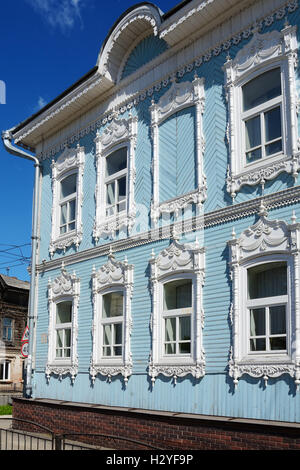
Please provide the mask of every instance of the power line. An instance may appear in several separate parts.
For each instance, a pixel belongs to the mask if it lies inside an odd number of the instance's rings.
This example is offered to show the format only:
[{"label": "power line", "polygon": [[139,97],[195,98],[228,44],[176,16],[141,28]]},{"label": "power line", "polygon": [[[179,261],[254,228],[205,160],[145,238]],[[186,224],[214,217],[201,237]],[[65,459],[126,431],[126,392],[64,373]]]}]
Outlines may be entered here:
[{"label": "power line", "polygon": [[31,259],[31,252],[27,257],[27,254],[24,254],[24,250],[28,249],[29,245],[31,248],[31,243],[25,243],[18,245],[12,244],[8,244],[0,243],[0,247],[8,247],[6,248],[0,249],[0,269],[6,269],[7,274],[8,276],[10,270],[19,266],[29,266]]}]

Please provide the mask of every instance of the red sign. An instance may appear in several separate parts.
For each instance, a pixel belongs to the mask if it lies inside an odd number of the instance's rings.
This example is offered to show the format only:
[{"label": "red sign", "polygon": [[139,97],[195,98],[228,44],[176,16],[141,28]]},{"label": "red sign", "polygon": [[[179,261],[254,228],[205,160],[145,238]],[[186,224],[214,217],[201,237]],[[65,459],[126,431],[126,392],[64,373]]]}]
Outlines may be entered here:
[{"label": "red sign", "polygon": [[21,353],[24,358],[27,358],[28,356],[28,343],[29,345],[28,341],[24,341],[21,348]]},{"label": "red sign", "polygon": [[29,339],[29,328],[27,325],[26,327],[23,334],[21,341],[23,342],[27,341],[28,343]]}]

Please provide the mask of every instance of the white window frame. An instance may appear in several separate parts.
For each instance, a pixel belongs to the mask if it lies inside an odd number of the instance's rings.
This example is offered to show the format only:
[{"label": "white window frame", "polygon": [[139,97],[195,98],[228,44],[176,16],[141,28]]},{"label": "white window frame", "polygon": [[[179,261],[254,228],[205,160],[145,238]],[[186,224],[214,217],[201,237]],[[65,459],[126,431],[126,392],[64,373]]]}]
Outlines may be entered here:
[{"label": "white window frame", "polygon": [[[73,384],[78,371],[77,341],[78,333],[78,312],[80,289],[80,281],[75,274],[70,275],[62,263],[61,275],[53,280],[49,279],[48,284],[48,301],[49,315],[48,338],[48,358],[46,368],[46,375],[49,382],[50,375],[58,375],[60,379],[64,376],[69,374]],[[56,337],[57,329],[63,327],[63,324],[58,327],[56,323],[57,304],[66,301],[72,302],[71,344],[71,352],[70,357],[60,358],[56,356]],[[69,328],[70,324],[64,324]]]},{"label": "white window frame", "polygon": [[[154,251],[150,260],[151,272],[152,302],[152,312],[150,326],[152,334],[152,345],[148,371],[153,387],[157,377],[161,374],[167,377],[172,377],[176,385],[178,377],[184,377],[190,374],[197,379],[204,376],[205,372],[205,356],[202,341],[202,331],[204,324],[203,299],[202,288],[204,283],[205,257],[205,250],[199,246],[198,241],[192,246],[186,246],[177,242],[177,240],[173,240],[167,249],[161,251],[156,258]],[[191,313],[191,352],[188,354],[165,354],[164,351],[164,309],[163,305],[164,297],[164,285],[175,280],[183,280],[188,279],[192,280],[192,308],[188,309]]]},{"label": "white window frame", "polygon": [[[115,189],[115,204],[109,207],[114,207],[114,215],[109,215],[105,214],[106,219],[115,219],[118,217],[122,218],[123,215],[126,214],[127,208],[128,183],[129,181],[127,164],[128,166],[128,145],[120,144],[114,148],[112,152],[107,155],[105,159],[106,163],[108,158],[116,151],[125,147],[127,156],[127,163],[126,168],[115,173],[109,176],[105,176],[104,182],[105,200],[105,209],[107,210],[108,205],[107,204],[107,185],[114,183]],[[126,176],[126,188],[125,209],[119,212],[115,209],[118,203],[117,199],[117,195],[118,191],[116,189],[117,185],[117,181]]]},{"label": "white window frame", "polygon": [[[297,64],[297,47],[296,26],[285,26],[281,32],[275,31],[269,33],[261,34],[255,28],[251,41],[241,49],[233,60],[229,58],[224,66],[225,74],[225,86],[229,118],[227,132],[227,136],[229,147],[229,163],[227,175],[227,190],[234,199],[238,191],[245,185],[255,185],[260,184],[263,188],[266,181],[273,179],[282,172],[291,173],[296,181],[300,167],[298,143],[297,113],[298,101],[296,89],[296,76],[295,71]],[[281,102],[282,138],[282,151],[249,163],[246,162],[245,136],[244,121],[245,115],[242,110],[242,89],[243,85],[267,71],[276,68],[280,68],[281,74],[282,95],[280,100],[273,100],[273,104],[277,102]],[[260,106],[257,111],[266,110],[272,103],[268,101]]]},{"label": "white window frame", "polygon": [[[172,84],[168,91],[159,99],[158,103],[154,103],[150,106],[152,142],[153,148],[152,164],[153,182],[153,191],[151,207],[151,219],[154,225],[158,224],[159,217],[163,214],[168,214],[173,213],[177,216],[180,211],[189,205],[196,204],[200,207],[206,199],[206,178],[204,172],[204,161],[205,141],[203,133],[203,116],[205,104],[204,85],[204,78],[199,78],[196,74],[193,82],[185,82],[177,83],[175,77],[172,81]],[[191,106],[196,106],[196,166],[195,170],[197,180],[196,189],[186,194],[160,203],[159,192],[159,126],[162,122],[173,114],[181,110]]]},{"label": "white window frame", "polygon": [[[114,116],[113,120],[104,130],[102,134],[98,132],[95,140],[96,148],[97,181],[95,194],[96,204],[96,213],[93,232],[93,236],[96,242],[101,238],[114,237],[117,231],[127,230],[130,235],[135,223],[136,214],[135,193],[134,195],[136,173],[135,164],[135,156],[137,137],[137,117],[130,115],[128,119],[119,119],[118,116]],[[110,156],[114,151],[127,146],[127,164],[126,199],[126,210],[111,216],[106,216],[106,179],[105,175],[106,167],[106,158]]]},{"label": "white window frame", "polygon": [[[2,382],[9,382],[11,379],[11,361],[9,360],[5,360],[5,359],[0,361],[0,364],[4,364],[3,373],[4,371],[4,376],[0,377],[0,383]],[[7,378],[5,378],[5,374],[7,371]]]},{"label": "white window frame", "polygon": [[[117,261],[110,250],[108,257],[108,261],[97,271],[94,267],[92,275],[93,305],[93,319],[92,334],[93,342],[90,369],[91,380],[93,384],[98,374],[107,377],[109,383],[113,376],[122,375],[125,387],[132,372],[131,337],[132,328],[131,305],[131,301],[133,293],[133,271],[134,267],[128,263],[127,258],[123,261]],[[122,338],[122,356],[103,356],[103,325],[102,312],[103,296],[110,293],[122,291],[123,295]]]},{"label": "white window frame", "polygon": [[[172,276],[167,278],[166,282],[161,281],[160,286],[161,291],[159,297],[161,301],[162,328],[159,332],[160,336],[158,341],[162,349],[160,353],[162,360],[168,362],[169,359],[172,362],[174,358],[181,360],[188,358],[192,358],[192,340],[194,332],[193,332],[194,304],[194,296],[195,284],[194,276],[184,275],[178,276]],[[187,308],[181,308],[168,310],[164,309],[163,305],[165,292],[164,291],[166,285],[175,281],[183,281],[185,280],[191,280],[192,296],[192,306]],[[178,350],[179,343],[178,338],[178,325],[179,319],[184,317],[190,317],[190,325],[191,327],[189,344],[190,342],[190,353],[179,353]],[[176,333],[175,344],[177,353],[172,354],[166,354],[165,349],[166,342],[165,338],[166,320],[169,318],[176,318]]]},{"label": "white window frame", "polygon": [[[258,221],[237,238],[233,230],[232,239],[228,242],[230,255],[230,264],[232,284],[232,301],[230,311],[230,315],[232,330],[232,344],[229,365],[229,374],[233,379],[233,383],[237,386],[239,378],[246,374],[256,378],[263,377],[266,385],[269,378],[275,378],[287,373],[295,379],[296,386],[300,385],[300,333],[299,329],[300,321],[300,293],[299,289],[300,275],[300,248],[299,244],[300,224],[296,223],[294,215],[291,224],[276,220],[269,220],[265,208],[261,205],[259,213],[260,217]],[[286,303],[286,351],[265,351],[251,352],[249,348],[250,326],[249,306],[261,303],[263,301],[277,304]],[[287,267],[287,295],[262,299],[251,301],[247,299],[247,273],[249,268],[275,262],[285,262]]]},{"label": "white window frame", "polygon": [[[75,245],[77,251],[78,249],[83,237],[82,217],[83,187],[84,160],[85,160],[84,148],[78,145],[76,148],[71,148],[67,147],[57,160],[52,162],[52,196],[53,200],[52,205],[52,227],[49,251],[51,258],[57,249],[65,251],[70,245]],[[61,201],[60,196],[61,183],[65,178],[73,173],[77,174],[76,208],[75,217],[75,229],[62,234],[60,232]]]},{"label": "white window frame", "polygon": [[[124,288],[119,287],[114,287],[107,290],[102,291],[99,304],[100,314],[101,319],[100,321],[101,325],[99,334],[100,334],[100,345],[101,350],[98,351],[101,362],[106,360],[119,362],[122,361],[123,352],[124,346],[124,321],[125,301]],[[121,345],[122,351],[122,355],[116,355],[112,354],[110,355],[105,355],[103,351],[105,346],[103,336],[104,338],[104,327],[107,325],[114,327],[117,324],[122,324],[122,341]],[[117,317],[112,317],[108,319],[103,319],[103,297],[110,294],[115,292],[121,292],[123,297],[122,302],[122,315]],[[112,350],[114,346],[115,346],[113,342],[109,346]]]}]

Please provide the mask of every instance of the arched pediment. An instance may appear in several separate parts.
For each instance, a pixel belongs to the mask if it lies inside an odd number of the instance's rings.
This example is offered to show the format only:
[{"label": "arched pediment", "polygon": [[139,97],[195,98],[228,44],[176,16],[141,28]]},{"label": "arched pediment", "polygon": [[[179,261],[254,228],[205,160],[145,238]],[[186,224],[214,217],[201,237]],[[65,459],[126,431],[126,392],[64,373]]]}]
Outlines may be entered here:
[{"label": "arched pediment", "polygon": [[157,36],[159,28],[161,24],[161,11],[155,6],[149,3],[145,3],[130,9],[122,15],[111,30],[106,39],[99,54],[97,62],[99,73],[103,75],[113,83],[117,82],[119,71],[123,63],[124,58],[132,48],[132,44],[138,41],[138,37],[145,38],[145,32]]}]

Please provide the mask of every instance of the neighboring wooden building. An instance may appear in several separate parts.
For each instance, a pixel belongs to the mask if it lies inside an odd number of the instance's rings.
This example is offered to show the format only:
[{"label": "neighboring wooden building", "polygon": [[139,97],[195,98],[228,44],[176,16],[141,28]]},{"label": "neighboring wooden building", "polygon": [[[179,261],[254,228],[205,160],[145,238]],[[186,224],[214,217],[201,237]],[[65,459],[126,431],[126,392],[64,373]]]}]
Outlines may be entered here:
[{"label": "neighboring wooden building", "polygon": [[16,278],[0,274],[0,329],[1,333],[0,342],[0,393],[7,395],[13,392],[22,392],[23,388],[23,375],[24,359],[21,353],[21,340],[27,323],[29,288],[29,283]]},{"label": "neighboring wooden building", "polygon": [[287,445],[299,448],[300,395],[300,213],[299,87],[298,50],[300,34],[300,9],[296,0],[186,0],[164,15],[158,7],[146,1],[127,10],[113,26],[102,47],[95,68],[38,113],[9,131],[15,146],[34,150],[40,166],[36,189],[40,190],[36,284],[34,327],[30,332],[33,349],[32,397],[15,403],[15,415],[27,416],[47,426],[47,419],[58,426],[88,432],[92,422],[94,431],[123,436],[138,436],[158,444],[167,441],[176,448],[197,448],[214,443],[215,448],[252,447],[278,448],[283,441],[278,432],[294,433]]}]

